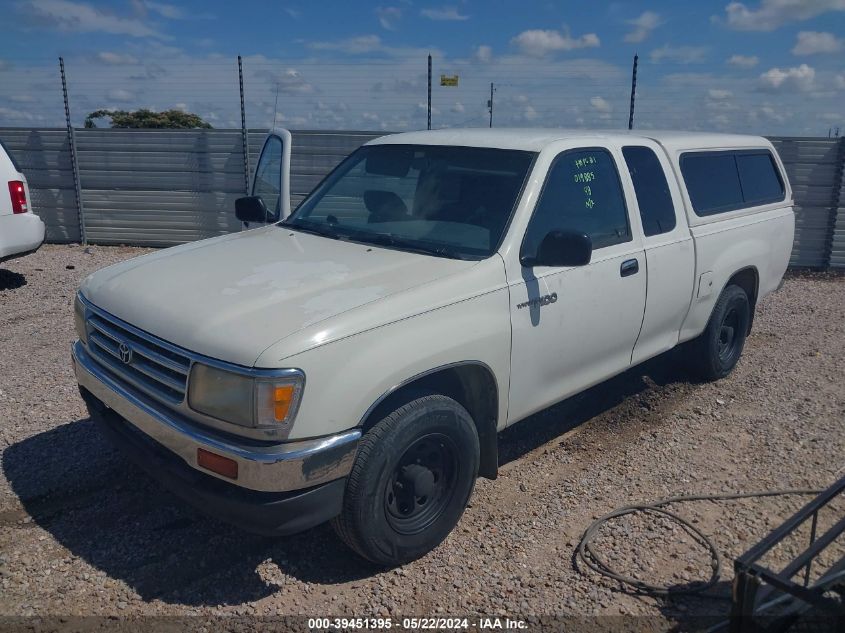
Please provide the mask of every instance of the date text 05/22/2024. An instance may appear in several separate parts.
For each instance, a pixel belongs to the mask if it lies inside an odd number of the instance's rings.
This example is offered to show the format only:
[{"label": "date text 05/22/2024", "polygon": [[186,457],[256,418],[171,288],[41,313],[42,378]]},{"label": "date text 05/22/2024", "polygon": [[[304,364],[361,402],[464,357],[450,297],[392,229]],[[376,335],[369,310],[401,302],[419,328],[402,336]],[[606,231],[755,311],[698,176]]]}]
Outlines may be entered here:
[{"label": "date text 05/22/2024", "polygon": [[502,617],[454,618],[433,617],[429,618],[422,617],[416,618],[412,617],[395,620],[391,618],[309,618],[307,627],[311,630],[348,630],[352,629],[371,630],[388,630],[393,629],[408,630],[525,630],[528,626],[524,620]]}]

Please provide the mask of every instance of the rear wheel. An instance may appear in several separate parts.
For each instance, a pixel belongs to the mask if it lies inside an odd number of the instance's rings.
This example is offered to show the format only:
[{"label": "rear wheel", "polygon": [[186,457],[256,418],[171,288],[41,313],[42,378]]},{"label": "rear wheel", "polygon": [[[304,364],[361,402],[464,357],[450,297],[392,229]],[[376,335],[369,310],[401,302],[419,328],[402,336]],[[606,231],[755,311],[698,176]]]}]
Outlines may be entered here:
[{"label": "rear wheel", "polygon": [[706,329],[699,337],[692,342],[687,351],[690,368],[696,376],[704,380],[716,380],[727,376],[733,369],[741,356],[750,323],[750,302],[744,290],[737,285],[729,285],[721,294],[715,305]]},{"label": "rear wheel", "polygon": [[361,556],[380,565],[395,566],[419,558],[440,544],[457,523],[467,504],[477,476],[480,449],[475,425],[469,413],[453,399],[440,395],[429,395],[417,398],[397,409],[381,420],[363,436],[346,489],[342,513],[332,523],[340,538]]}]

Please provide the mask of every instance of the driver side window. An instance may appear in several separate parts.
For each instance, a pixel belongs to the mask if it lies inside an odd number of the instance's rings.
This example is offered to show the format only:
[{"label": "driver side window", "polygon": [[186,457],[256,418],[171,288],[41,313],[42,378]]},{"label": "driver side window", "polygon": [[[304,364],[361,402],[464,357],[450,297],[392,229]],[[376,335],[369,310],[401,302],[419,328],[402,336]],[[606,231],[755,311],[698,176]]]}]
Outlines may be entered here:
[{"label": "driver side window", "polygon": [[278,219],[280,212],[280,197],[282,158],[282,141],[276,136],[270,136],[266,142],[261,154],[255,173],[252,195],[261,197],[268,211],[273,215],[273,219]]},{"label": "driver side window", "polygon": [[593,250],[632,240],[624,196],[614,160],[607,150],[600,148],[587,148],[564,152],[555,158],[551,166],[531,220],[527,229],[523,246],[523,253],[536,253],[540,243],[550,231],[559,230],[580,232],[588,235],[592,239]]}]

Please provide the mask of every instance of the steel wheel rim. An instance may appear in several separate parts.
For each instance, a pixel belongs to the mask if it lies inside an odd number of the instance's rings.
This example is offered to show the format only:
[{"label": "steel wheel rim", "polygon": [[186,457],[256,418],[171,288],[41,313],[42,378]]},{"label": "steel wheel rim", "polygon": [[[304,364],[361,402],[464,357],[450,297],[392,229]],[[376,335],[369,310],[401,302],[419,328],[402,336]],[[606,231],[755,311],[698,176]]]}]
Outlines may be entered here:
[{"label": "steel wheel rim", "polygon": [[432,433],[416,439],[403,453],[388,479],[384,495],[384,509],[388,523],[399,533],[408,535],[417,534],[429,528],[442,514],[452,499],[458,470],[458,453],[456,444],[450,437],[442,433]]},{"label": "steel wheel rim", "polygon": [[730,362],[737,351],[738,345],[741,338],[740,334],[741,322],[742,320],[738,310],[734,307],[729,310],[725,315],[722,321],[719,332],[719,359],[724,363]]}]

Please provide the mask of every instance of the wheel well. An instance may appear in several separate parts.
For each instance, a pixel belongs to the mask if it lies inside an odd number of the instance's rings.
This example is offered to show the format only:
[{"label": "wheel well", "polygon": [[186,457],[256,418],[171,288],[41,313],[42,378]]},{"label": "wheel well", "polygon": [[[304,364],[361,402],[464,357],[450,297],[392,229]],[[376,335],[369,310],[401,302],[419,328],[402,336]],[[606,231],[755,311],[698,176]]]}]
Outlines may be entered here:
[{"label": "wheel well", "polygon": [[750,305],[750,315],[748,328],[748,332],[750,333],[753,322],[758,293],[759,281],[759,275],[755,267],[749,267],[736,272],[727,282],[726,287],[730,285],[736,285],[743,289],[748,297]]},{"label": "wheel well", "polygon": [[412,379],[382,397],[370,410],[365,417],[362,427],[365,432],[392,411],[424,393],[437,393],[450,397],[459,403],[468,411],[476,425],[480,446],[480,453],[479,475],[489,479],[495,479],[497,475],[498,461],[497,430],[498,406],[498,392],[496,380],[491,370],[485,365],[478,363],[466,363],[451,366],[429,372]]}]

